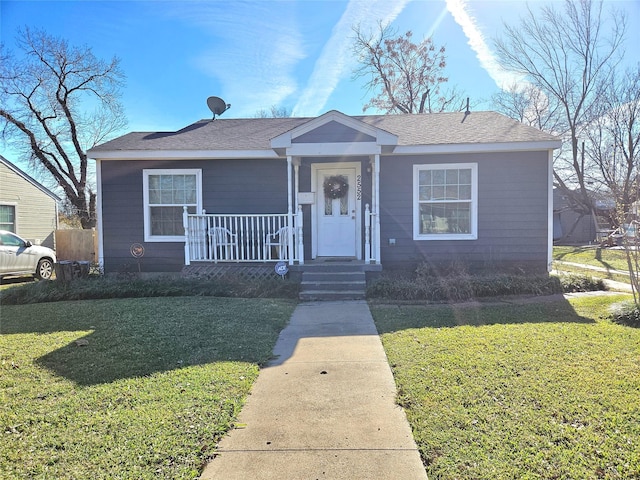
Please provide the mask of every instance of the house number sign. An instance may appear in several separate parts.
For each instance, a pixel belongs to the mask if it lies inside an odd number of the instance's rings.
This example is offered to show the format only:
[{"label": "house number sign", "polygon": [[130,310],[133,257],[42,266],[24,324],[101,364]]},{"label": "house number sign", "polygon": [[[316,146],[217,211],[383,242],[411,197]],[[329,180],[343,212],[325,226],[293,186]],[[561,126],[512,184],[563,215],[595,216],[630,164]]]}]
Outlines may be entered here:
[{"label": "house number sign", "polygon": [[362,179],[361,175],[357,175],[356,178],[356,196],[357,200],[361,200],[362,194]]}]

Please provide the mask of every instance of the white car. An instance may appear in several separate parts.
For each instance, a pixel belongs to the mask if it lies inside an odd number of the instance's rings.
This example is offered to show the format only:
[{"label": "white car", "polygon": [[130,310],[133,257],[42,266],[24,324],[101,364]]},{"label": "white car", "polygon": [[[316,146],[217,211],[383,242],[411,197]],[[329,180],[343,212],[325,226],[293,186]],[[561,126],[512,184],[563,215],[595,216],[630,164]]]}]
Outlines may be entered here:
[{"label": "white car", "polygon": [[21,276],[30,275],[42,280],[46,280],[50,279],[53,273],[56,260],[55,252],[51,249],[46,247],[33,245],[32,243],[23,239],[14,233],[8,231],[0,230],[0,278],[6,276]]}]

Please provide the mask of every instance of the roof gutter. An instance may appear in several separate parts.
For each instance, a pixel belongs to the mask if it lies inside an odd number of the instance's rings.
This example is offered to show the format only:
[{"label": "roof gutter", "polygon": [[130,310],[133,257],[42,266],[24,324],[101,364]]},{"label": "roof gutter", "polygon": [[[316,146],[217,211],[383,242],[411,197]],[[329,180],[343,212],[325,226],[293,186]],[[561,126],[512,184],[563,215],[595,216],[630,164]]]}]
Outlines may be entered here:
[{"label": "roof gutter", "polygon": [[[282,149],[250,150],[117,150],[113,151],[91,150],[87,152],[88,157],[95,160],[199,160],[222,159],[281,159],[286,158],[286,153],[300,156],[325,154],[330,155],[356,155],[373,154],[361,145],[351,144],[352,149],[338,148],[329,148],[325,144],[323,149],[317,145],[310,149],[308,144],[293,146],[290,152]],[[501,152],[538,151],[554,150],[560,148],[562,144],[560,140],[550,140],[549,141],[519,142],[483,143],[420,145],[398,145],[391,149],[374,146],[375,153],[399,155],[434,154],[484,153]]]}]

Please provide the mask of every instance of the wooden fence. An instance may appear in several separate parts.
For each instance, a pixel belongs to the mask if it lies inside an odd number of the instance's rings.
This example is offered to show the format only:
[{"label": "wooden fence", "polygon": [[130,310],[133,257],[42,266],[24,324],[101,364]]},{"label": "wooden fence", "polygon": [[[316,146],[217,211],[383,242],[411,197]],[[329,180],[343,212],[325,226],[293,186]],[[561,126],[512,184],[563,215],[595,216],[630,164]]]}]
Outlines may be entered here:
[{"label": "wooden fence", "polygon": [[58,261],[62,260],[79,261],[88,261],[97,264],[98,244],[97,232],[93,229],[91,230],[55,230],[55,236],[56,254]]}]

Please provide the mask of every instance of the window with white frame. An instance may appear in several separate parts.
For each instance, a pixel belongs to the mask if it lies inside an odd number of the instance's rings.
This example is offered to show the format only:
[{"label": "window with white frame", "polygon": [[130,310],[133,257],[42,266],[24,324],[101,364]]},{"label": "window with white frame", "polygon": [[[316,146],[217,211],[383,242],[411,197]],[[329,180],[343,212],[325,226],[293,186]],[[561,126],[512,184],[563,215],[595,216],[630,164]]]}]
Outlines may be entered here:
[{"label": "window with white frame", "polygon": [[472,163],[456,164],[414,165],[414,240],[466,240],[477,239],[477,163]]},{"label": "window with white frame", "polygon": [[16,221],[15,217],[16,209],[15,205],[0,205],[0,230],[5,230],[16,233],[15,225]]},{"label": "window with white frame", "polygon": [[183,209],[186,205],[188,213],[194,214],[202,210],[202,204],[201,169],[144,169],[143,174],[143,180],[145,241],[184,241]]}]

